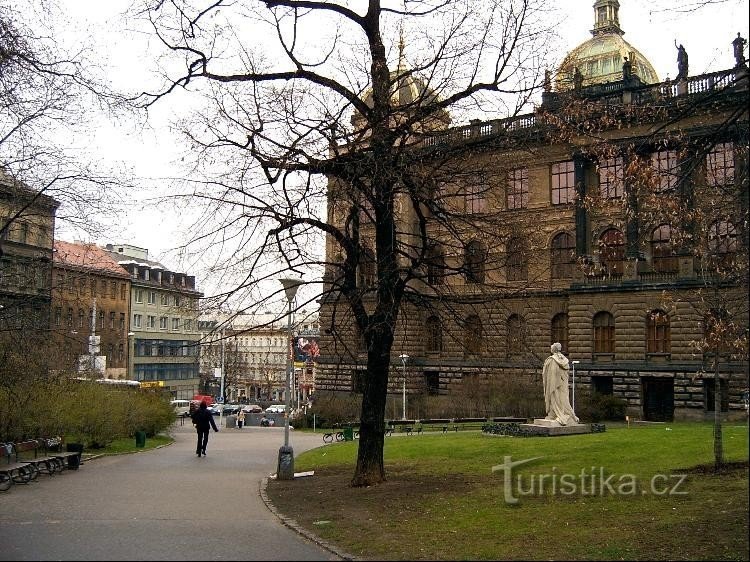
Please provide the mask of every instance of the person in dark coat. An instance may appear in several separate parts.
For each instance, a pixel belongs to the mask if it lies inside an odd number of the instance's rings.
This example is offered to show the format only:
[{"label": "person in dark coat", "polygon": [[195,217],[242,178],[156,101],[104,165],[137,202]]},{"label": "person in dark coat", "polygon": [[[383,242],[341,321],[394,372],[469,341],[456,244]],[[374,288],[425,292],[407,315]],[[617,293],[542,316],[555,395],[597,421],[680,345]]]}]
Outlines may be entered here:
[{"label": "person in dark coat", "polygon": [[218,433],[218,429],[213,418],[213,415],[208,411],[206,402],[202,401],[198,410],[195,411],[192,416],[192,421],[197,431],[197,443],[196,454],[200,457],[201,455],[205,456],[209,433],[211,428]]}]

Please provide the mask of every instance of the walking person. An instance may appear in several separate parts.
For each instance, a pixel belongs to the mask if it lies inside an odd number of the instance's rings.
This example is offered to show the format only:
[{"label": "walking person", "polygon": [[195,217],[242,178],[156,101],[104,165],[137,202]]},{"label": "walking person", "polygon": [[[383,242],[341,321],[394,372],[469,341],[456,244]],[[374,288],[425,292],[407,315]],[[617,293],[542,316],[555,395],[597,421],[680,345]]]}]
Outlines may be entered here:
[{"label": "walking person", "polygon": [[244,410],[240,409],[237,415],[237,427],[238,429],[242,429],[245,419],[245,415]]},{"label": "walking person", "polygon": [[215,432],[219,431],[216,425],[212,414],[208,411],[206,402],[202,401],[198,410],[195,411],[192,417],[193,423],[197,431],[197,441],[196,454],[200,457],[201,455],[205,456],[209,434],[211,427]]}]

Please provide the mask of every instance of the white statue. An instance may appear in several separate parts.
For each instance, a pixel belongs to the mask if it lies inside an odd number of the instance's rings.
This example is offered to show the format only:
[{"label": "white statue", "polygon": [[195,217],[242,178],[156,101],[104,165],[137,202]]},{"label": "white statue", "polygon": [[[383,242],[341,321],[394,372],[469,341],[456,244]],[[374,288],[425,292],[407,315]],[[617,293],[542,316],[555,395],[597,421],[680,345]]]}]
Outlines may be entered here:
[{"label": "white statue", "polygon": [[560,343],[554,343],[551,347],[551,356],[546,359],[543,368],[543,379],[546,413],[546,419],[555,421],[564,426],[578,423],[579,419],[575,414],[569,400],[568,379],[569,361],[562,353],[562,347]]}]

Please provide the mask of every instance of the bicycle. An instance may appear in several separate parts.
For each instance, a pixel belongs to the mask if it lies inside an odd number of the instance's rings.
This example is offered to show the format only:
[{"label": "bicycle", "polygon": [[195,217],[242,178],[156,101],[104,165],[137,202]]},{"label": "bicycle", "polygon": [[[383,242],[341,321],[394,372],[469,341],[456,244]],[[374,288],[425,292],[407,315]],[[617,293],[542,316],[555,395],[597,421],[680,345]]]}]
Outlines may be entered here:
[{"label": "bicycle", "polygon": [[334,439],[338,442],[344,441],[344,436],[343,432],[336,432],[324,433],[323,436],[324,443],[333,443]]}]

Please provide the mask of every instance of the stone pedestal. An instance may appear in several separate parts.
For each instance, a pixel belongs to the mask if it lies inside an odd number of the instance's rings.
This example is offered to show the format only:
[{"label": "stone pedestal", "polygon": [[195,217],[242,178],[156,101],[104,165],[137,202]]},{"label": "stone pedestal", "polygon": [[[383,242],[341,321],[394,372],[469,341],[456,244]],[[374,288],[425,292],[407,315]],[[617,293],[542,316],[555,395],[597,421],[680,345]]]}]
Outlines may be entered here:
[{"label": "stone pedestal", "polygon": [[571,424],[564,427],[555,421],[542,418],[535,418],[532,424],[521,424],[520,428],[534,434],[552,436],[591,433],[591,428],[590,424]]}]

